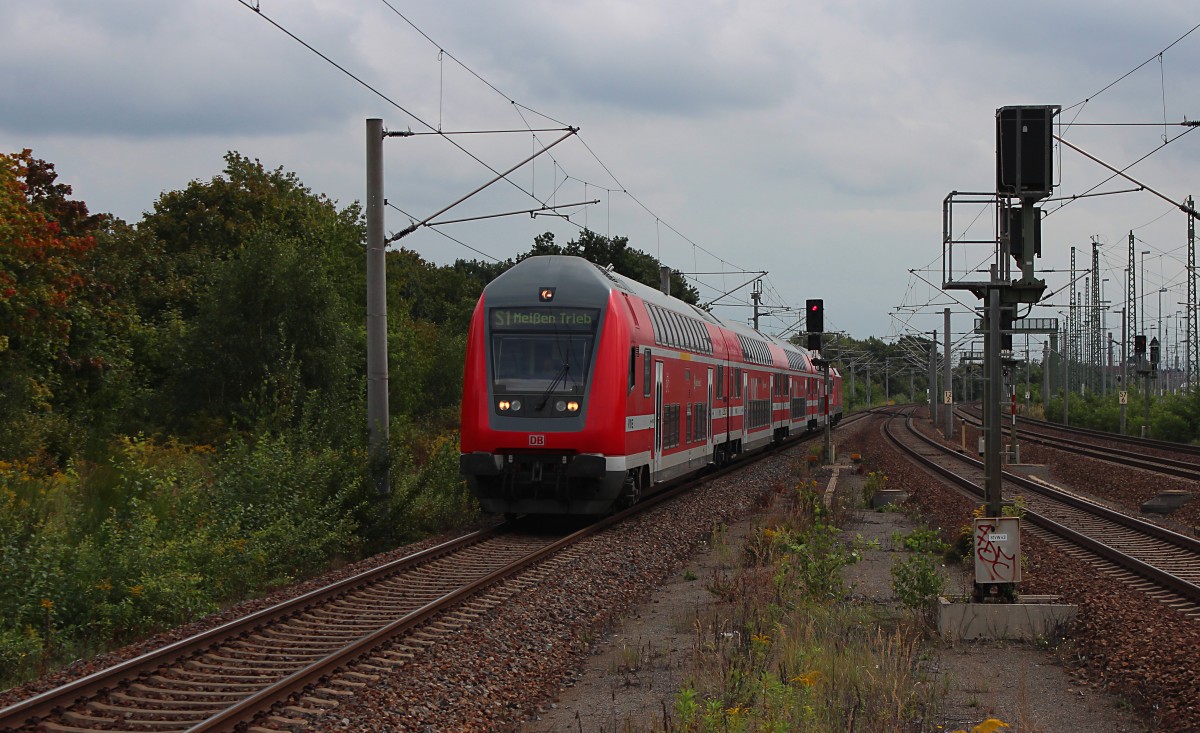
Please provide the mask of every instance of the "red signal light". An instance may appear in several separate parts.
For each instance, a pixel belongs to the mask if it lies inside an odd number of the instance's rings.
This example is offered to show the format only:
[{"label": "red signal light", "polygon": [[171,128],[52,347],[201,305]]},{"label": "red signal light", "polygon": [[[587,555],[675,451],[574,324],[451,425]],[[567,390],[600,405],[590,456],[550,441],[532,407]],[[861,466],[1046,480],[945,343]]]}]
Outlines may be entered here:
[{"label": "red signal light", "polygon": [[807,316],[806,321],[806,331],[810,333],[820,333],[824,332],[823,317],[823,299],[808,299],[806,303]]}]

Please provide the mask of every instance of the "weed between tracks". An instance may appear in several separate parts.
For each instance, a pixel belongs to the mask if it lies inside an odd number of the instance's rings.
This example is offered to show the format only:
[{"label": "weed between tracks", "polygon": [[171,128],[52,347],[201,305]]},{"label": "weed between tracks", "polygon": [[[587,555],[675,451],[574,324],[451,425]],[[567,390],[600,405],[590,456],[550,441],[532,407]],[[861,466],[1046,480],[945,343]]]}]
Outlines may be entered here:
[{"label": "weed between tracks", "polygon": [[749,535],[740,548],[731,547],[724,531],[714,531],[713,542],[718,551],[739,559],[732,570],[717,575],[709,588],[721,601],[715,609],[696,619],[693,630],[697,662],[688,682],[675,696],[673,710],[664,710],[656,731],[923,731],[932,711],[934,692],[920,671],[920,625],[882,619],[867,608],[845,605],[841,568],[858,560],[856,550],[840,541],[834,518],[822,505],[816,482],[802,474],[795,485],[779,492],[764,523]]}]

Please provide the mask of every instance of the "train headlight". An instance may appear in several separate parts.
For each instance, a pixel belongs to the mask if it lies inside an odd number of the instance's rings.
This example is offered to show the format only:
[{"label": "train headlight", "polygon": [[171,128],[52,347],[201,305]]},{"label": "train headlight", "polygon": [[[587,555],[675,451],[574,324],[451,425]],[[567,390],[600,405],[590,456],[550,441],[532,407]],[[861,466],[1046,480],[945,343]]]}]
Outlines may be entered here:
[{"label": "train headlight", "polygon": [[563,412],[566,408],[566,402],[560,400],[555,403],[555,410],[558,412]]},{"label": "train headlight", "polygon": [[511,409],[515,412],[521,410],[521,402],[518,400],[513,400],[511,403]]},{"label": "train headlight", "polygon": [[508,411],[510,408],[510,402],[507,400],[500,400],[498,406],[500,411]]},{"label": "train headlight", "polygon": [[570,412],[577,412],[579,408],[579,403],[576,401],[570,401],[566,403],[566,409]]}]

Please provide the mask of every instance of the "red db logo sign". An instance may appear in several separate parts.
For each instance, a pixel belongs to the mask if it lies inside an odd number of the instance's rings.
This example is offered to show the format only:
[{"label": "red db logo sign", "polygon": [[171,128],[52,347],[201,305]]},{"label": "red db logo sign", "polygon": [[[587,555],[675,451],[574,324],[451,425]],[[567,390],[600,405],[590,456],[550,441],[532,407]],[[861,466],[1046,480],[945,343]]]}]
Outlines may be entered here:
[{"label": "red db logo sign", "polygon": [[540,434],[531,434],[529,437],[529,446],[545,446],[545,436]]}]

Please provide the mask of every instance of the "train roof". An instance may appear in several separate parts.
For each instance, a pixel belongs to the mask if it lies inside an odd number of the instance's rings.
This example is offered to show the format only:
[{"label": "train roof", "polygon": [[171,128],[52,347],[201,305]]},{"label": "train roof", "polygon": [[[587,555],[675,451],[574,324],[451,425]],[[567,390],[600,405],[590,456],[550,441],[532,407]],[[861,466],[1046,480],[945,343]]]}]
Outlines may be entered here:
[{"label": "train roof", "polygon": [[608,295],[614,289],[636,296],[646,302],[721,327],[744,339],[773,345],[782,350],[793,368],[811,369],[812,353],[784,339],[763,333],[744,324],[726,319],[666,294],[652,287],[580,257],[565,255],[540,255],[523,259],[487,286],[484,291],[490,303],[503,305],[507,301],[526,303],[541,288],[553,285],[555,289],[554,303],[565,306],[595,306],[607,301]]},{"label": "train roof", "polygon": [[612,285],[593,264],[579,257],[550,255],[530,257],[522,260],[489,283],[484,290],[484,296],[491,305],[523,305],[540,296],[540,292],[544,288],[552,290],[553,304],[566,307],[601,307],[607,302]]},{"label": "train roof", "polygon": [[[769,335],[739,322],[729,320],[673,297],[669,296],[654,288],[615,272],[593,264],[620,288],[637,296],[650,303],[690,316],[697,316],[708,322],[726,329],[741,337],[775,345],[785,352],[792,367],[799,369],[811,369],[812,354],[808,350],[776,336]],[[797,357],[807,362],[807,367],[801,367],[795,363]]]}]

